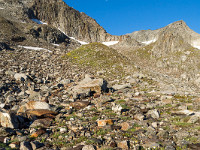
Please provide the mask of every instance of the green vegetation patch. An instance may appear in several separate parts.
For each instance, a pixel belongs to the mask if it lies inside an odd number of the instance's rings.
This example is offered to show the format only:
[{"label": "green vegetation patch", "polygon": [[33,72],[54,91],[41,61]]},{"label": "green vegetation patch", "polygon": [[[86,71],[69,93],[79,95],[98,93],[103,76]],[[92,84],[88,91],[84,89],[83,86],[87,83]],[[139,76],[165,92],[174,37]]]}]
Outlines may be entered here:
[{"label": "green vegetation patch", "polygon": [[79,66],[89,68],[98,71],[105,71],[105,73],[113,75],[122,75],[125,73],[124,68],[125,67],[129,65],[130,65],[130,61],[128,61],[128,59],[120,54],[114,49],[110,48],[107,46],[100,43],[89,43],[91,44],[84,45],[79,48],[67,53],[63,58],[65,59],[69,59],[71,62],[76,64]]}]

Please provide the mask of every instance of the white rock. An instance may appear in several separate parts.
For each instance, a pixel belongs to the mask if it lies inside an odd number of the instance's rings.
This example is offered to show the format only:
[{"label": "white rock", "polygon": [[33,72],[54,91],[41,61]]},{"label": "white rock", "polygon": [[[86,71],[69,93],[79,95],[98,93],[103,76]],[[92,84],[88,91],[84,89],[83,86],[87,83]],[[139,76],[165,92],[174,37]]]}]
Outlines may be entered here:
[{"label": "white rock", "polygon": [[60,128],[60,132],[63,133],[67,132],[67,129],[65,128]]},{"label": "white rock", "polygon": [[15,129],[19,128],[19,123],[16,115],[12,113],[12,114],[5,112],[0,112],[0,122],[1,126],[5,127],[14,128],[12,129],[16,128]]},{"label": "white rock", "polygon": [[23,81],[24,79],[24,82],[27,78],[26,74],[22,73],[16,73],[14,76],[15,80],[19,81]]},{"label": "white rock", "polygon": [[157,128],[157,122],[153,122],[152,125],[152,127]]},{"label": "white rock", "polygon": [[155,110],[150,110],[146,113],[152,117],[152,118],[157,119],[159,118],[159,114],[157,110],[158,109],[153,109]]},{"label": "white rock", "polygon": [[120,104],[116,105],[115,104],[114,102],[112,108],[112,109],[115,113],[120,114],[121,114],[122,106]]}]

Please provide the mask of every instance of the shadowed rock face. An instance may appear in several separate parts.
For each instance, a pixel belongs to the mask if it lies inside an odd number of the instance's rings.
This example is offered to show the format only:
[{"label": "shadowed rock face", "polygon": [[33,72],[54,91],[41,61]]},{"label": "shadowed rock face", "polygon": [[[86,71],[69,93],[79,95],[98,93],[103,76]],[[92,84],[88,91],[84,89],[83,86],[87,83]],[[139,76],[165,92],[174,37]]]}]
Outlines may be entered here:
[{"label": "shadowed rock face", "polygon": [[0,7],[4,9],[0,9],[1,15],[5,17],[7,19],[11,21],[13,21],[21,23],[34,23],[30,20],[33,19],[38,19],[59,30],[65,33],[67,36],[76,38],[76,39],[87,42],[94,42],[117,41],[123,41],[123,40],[128,38],[128,36],[115,36],[111,35],[105,31],[105,29],[98,24],[95,20],[84,13],[76,10],[71,7],[69,7],[66,3],[61,0],[32,0],[34,1],[26,0],[23,1],[19,0],[13,0],[15,1],[7,0],[9,1],[4,0],[0,0]]}]

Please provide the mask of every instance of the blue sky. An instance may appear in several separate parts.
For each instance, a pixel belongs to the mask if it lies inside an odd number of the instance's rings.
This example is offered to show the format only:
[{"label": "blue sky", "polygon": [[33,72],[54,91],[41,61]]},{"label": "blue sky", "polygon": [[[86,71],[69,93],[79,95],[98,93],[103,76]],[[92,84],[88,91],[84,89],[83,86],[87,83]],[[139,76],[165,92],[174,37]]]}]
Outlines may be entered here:
[{"label": "blue sky", "polygon": [[173,22],[180,20],[184,20],[188,26],[196,32],[200,33],[200,0],[64,0],[68,5],[81,12],[84,12],[88,15],[93,18],[109,33],[115,35],[121,35],[135,31],[142,30],[152,29],[153,30],[163,27]]}]

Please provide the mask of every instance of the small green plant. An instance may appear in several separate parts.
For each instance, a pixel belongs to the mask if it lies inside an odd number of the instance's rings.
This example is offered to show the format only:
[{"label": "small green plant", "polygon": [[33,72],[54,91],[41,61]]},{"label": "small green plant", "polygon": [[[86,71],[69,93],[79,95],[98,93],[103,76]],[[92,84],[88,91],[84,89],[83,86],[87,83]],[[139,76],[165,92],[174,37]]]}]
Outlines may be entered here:
[{"label": "small green plant", "polygon": [[194,125],[191,123],[181,122],[177,122],[173,124],[177,125],[175,126],[182,127],[190,127]]},{"label": "small green plant", "polygon": [[116,104],[120,104],[125,103],[127,102],[124,100],[116,100]]},{"label": "small green plant", "polygon": [[87,140],[87,137],[80,137],[74,142],[77,144]]},{"label": "small green plant", "polygon": [[94,121],[96,121],[98,118],[98,116],[93,116],[91,120]]},{"label": "small green plant", "polygon": [[97,130],[95,134],[98,136],[103,136],[107,134],[110,130],[104,129],[101,129]]},{"label": "small green plant", "polygon": [[189,137],[185,138],[185,140],[190,142],[194,144],[198,143],[200,140],[200,139],[199,139],[196,137]]},{"label": "small green plant", "polygon": [[12,149],[8,146],[6,145],[8,144],[2,143],[0,141],[0,148],[4,148],[6,150],[10,150]]}]

